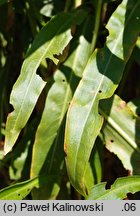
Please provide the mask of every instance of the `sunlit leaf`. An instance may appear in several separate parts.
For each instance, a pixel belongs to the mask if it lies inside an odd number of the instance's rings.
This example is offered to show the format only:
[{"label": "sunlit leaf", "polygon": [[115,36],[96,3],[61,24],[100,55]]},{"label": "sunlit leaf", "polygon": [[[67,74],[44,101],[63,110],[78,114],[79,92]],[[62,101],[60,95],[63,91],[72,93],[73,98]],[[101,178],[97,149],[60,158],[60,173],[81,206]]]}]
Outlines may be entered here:
[{"label": "sunlit leaf", "polygon": [[[61,130],[62,130],[61,125],[62,123],[70,102],[72,98],[73,93],[77,85],[79,80],[75,76],[76,70],[83,71],[84,68],[87,62],[87,58],[90,54],[90,46],[92,29],[89,29],[90,20],[88,19],[83,25],[80,31],[82,35],[76,39],[76,44],[72,42],[72,50],[70,56],[59,70],[56,71],[54,75],[54,83],[50,89],[48,93],[41,121],[38,128],[36,135],[35,142],[33,148],[33,153],[31,169],[31,176],[32,178],[43,172],[50,174],[56,173],[60,174],[62,167],[62,160],[64,163],[63,142],[63,136]],[[44,190],[38,190],[38,197],[42,197]],[[84,59],[85,53],[83,53],[83,56],[79,56],[80,51],[86,51],[86,56]],[[43,197],[43,199],[46,194],[46,198],[48,198],[47,188],[46,193]],[[86,36],[88,35],[88,41]],[[35,196],[33,197],[37,196],[37,191]],[[79,67],[75,65],[80,65]],[[52,188],[52,185],[49,187]],[[72,56],[76,56],[75,58]]]},{"label": "sunlit leaf", "polygon": [[[80,82],[72,100],[68,111],[67,118],[65,137],[65,147],[67,168],[70,180],[72,184],[79,192],[85,196],[87,191],[85,182],[85,178],[86,170],[89,159],[94,143],[99,132],[101,128],[103,122],[101,117],[98,113],[98,105],[100,100],[110,97],[114,92],[119,83],[123,73],[124,68],[131,54],[137,38],[139,34],[140,30],[140,19],[136,19],[139,17],[140,5],[139,1],[124,0],[118,7],[111,17],[106,27],[109,31],[109,35],[107,39],[107,42],[103,49],[96,50],[90,58],[86,67],[84,71],[83,76]],[[135,26],[132,31],[131,26]]]},{"label": "sunlit leaf", "polygon": [[77,24],[82,22],[86,15],[86,12],[83,10],[77,10],[70,13],[62,13],[52,18],[50,22],[47,23],[45,27],[41,30],[35,39],[33,43],[26,56],[26,58],[22,66],[21,73],[13,88],[10,99],[10,103],[14,106],[14,110],[8,117],[6,127],[6,135],[5,144],[4,151],[5,149],[5,154],[9,152],[12,148],[18,137],[21,130],[27,122],[33,110],[38,98],[44,87],[46,83],[40,76],[36,74],[36,71],[43,59],[48,58],[54,61],[55,65],[58,63],[58,59],[54,57],[56,53],[58,56],[64,49],[71,39],[72,38],[71,34],[71,30],[70,28],[73,23]]},{"label": "sunlit leaf", "polygon": [[128,193],[134,193],[140,191],[140,176],[134,176],[130,177],[126,177],[118,178],[111,187],[111,188],[106,190],[105,188],[106,184],[105,182],[101,183],[100,183],[96,185],[92,188],[90,193],[88,197],[86,198],[89,200],[121,200],[125,198],[126,198]]}]

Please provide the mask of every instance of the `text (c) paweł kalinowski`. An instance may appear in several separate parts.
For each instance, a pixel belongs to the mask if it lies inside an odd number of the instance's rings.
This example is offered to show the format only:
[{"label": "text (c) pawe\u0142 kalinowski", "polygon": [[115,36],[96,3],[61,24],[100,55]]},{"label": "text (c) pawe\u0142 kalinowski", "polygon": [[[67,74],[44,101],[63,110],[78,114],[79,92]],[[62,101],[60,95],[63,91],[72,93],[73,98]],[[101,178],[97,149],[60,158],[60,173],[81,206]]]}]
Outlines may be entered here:
[{"label": "text (c) pawe\u0142 kalinowski", "polygon": [[62,204],[63,203],[55,202],[54,203],[38,204],[33,204],[21,203],[20,206],[20,211],[35,211],[33,212],[39,211],[37,212],[44,211],[73,211],[71,212],[76,211],[86,212],[90,211],[89,212],[93,211],[95,212],[99,212],[104,210],[103,207],[103,203],[96,203],[98,202],[91,204],[71,204],[67,202]]}]

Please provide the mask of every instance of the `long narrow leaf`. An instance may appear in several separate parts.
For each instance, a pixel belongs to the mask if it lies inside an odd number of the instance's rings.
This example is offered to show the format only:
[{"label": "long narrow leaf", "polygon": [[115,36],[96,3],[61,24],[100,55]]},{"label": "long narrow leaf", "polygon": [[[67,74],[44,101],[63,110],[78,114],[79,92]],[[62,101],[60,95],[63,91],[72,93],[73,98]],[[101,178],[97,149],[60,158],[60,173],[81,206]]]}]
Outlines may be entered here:
[{"label": "long narrow leaf", "polygon": [[[38,175],[50,149],[55,139],[59,135],[60,126],[62,122],[70,102],[72,98],[73,92],[78,82],[74,74],[77,69],[83,71],[87,62],[87,57],[83,58],[83,56],[79,56],[79,50],[86,51],[86,56],[90,57],[90,52],[88,51],[90,48],[90,43],[84,37],[85,34],[91,34],[91,29],[90,31],[88,27],[90,23],[89,18],[83,26],[83,32],[80,31],[81,35],[77,42],[78,46],[72,45],[73,50],[69,57],[61,68],[55,72],[54,77],[54,83],[49,91],[46,101],[44,110],[41,121],[38,128],[36,135],[35,142],[33,148],[33,154],[31,172],[31,177],[34,177]],[[82,62],[79,67],[74,66],[80,64]],[[54,158],[51,160],[54,161]],[[44,151],[41,150],[44,149]]]},{"label": "long narrow leaf", "polygon": [[[70,102],[72,98],[73,93],[79,81],[80,80],[75,77],[76,71],[83,71],[84,68],[87,62],[87,59],[90,55],[90,43],[92,35],[92,28],[89,29],[89,25],[91,22],[88,17],[83,26],[79,26],[80,32],[78,29],[77,36],[78,36],[72,44],[72,49],[69,51],[71,52],[70,56],[59,70],[56,71],[54,75],[54,83],[48,93],[42,118],[37,131],[35,141],[33,148],[33,153],[31,169],[31,176],[32,178],[36,176],[40,173],[44,172],[49,174],[60,173],[62,168],[61,164],[64,160],[63,147],[63,139],[60,139],[61,129],[62,131],[61,125],[67,110]],[[34,193],[33,197],[42,197],[44,190],[38,190],[38,195]],[[46,197],[48,196],[47,193],[48,190],[46,188]],[[84,35],[88,36],[89,42]],[[82,56],[78,55],[82,52],[83,52]]]},{"label": "long narrow leaf", "polygon": [[[50,150],[55,139],[58,134],[57,134],[62,122],[66,112],[67,108],[72,96],[72,93],[69,84],[66,79],[65,75],[60,71],[59,70],[55,72],[54,78],[55,82],[52,86],[48,94],[44,110],[40,124],[38,128],[33,149],[32,165],[31,170],[31,177],[34,177],[38,175],[41,170]],[[55,159],[53,157],[52,161],[49,161],[48,165],[46,168],[46,172],[48,172],[49,173],[51,169],[52,163]]]},{"label": "long narrow leaf", "polygon": [[[69,177],[73,185],[81,194],[86,195],[86,186],[84,178],[86,173],[87,164],[96,138],[101,128],[102,124],[102,119],[98,112],[98,108],[99,100],[110,97],[114,92],[119,83],[122,76],[125,65],[130,56],[136,40],[139,34],[140,30],[140,19],[136,19],[139,17],[140,5],[140,1],[124,0],[118,7],[111,17],[107,25],[107,29],[109,30],[109,36],[106,44],[103,49],[95,51],[89,60],[87,66],[84,71],[82,80],[81,80],[72,100],[68,111],[67,118],[66,130],[65,135],[65,151],[67,155],[66,160]],[[130,27],[132,25],[135,26],[132,32]]]},{"label": "long narrow leaf", "polygon": [[6,127],[6,137],[4,151],[5,149],[5,154],[9,152],[12,148],[17,139],[20,132],[27,122],[31,114],[39,96],[41,92],[45,85],[45,83],[41,77],[35,73],[43,59],[48,58],[54,61],[55,64],[57,64],[59,60],[54,57],[55,54],[59,55],[64,49],[71,39],[72,37],[70,28],[73,23],[81,23],[85,17],[87,13],[83,10],[77,10],[71,13],[62,13],[51,19],[51,20],[40,32],[33,43],[31,48],[27,54],[27,56],[22,66],[21,73],[13,88],[10,99],[10,103],[14,106],[14,110],[8,117]]}]

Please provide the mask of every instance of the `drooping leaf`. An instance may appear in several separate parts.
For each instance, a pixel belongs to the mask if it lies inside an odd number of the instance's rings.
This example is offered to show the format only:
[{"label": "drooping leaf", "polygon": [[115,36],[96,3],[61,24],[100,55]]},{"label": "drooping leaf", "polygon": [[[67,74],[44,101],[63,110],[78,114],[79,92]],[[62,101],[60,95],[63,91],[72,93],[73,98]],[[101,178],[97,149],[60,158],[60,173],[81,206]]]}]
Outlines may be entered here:
[{"label": "drooping leaf", "polygon": [[36,71],[43,59],[48,58],[54,61],[55,65],[58,63],[58,59],[54,57],[55,54],[59,55],[64,49],[72,38],[70,28],[73,23],[76,24],[81,23],[87,14],[84,10],[80,9],[74,11],[70,13],[62,13],[52,18],[50,22],[47,23],[45,27],[41,30],[35,39],[33,43],[26,56],[26,58],[22,66],[21,73],[13,88],[10,99],[10,103],[14,106],[14,110],[8,117],[6,127],[6,135],[5,144],[4,151],[5,149],[5,154],[9,152],[12,148],[17,139],[20,132],[27,122],[31,114],[39,96],[43,89],[46,83],[40,76],[36,74]]},{"label": "drooping leaf", "polygon": [[[90,48],[90,43],[85,39],[87,38],[83,39],[89,32],[91,35],[91,29],[90,32],[88,27],[90,22],[89,19],[85,23],[83,27],[83,31],[81,32],[80,30],[81,35],[77,43],[77,46],[73,45],[72,46],[72,52],[69,57],[61,68],[55,72],[54,77],[54,83],[49,91],[41,121],[37,131],[36,137],[33,149],[33,156],[31,172],[31,176],[34,177],[38,175],[48,153],[55,139],[58,134],[58,131],[61,124],[65,115],[67,109],[72,98],[73,93],[78,83],[78,81],[74,74],[75,72],[77,75],[76,71],[78,67],[79,66],[75,67],[75,65],[79,65],[82,60],[82,64],[78,70],[84,71],[83,70],[87,62],[87,59],[80,56],[79,55],[79,49],[80,51],[83,46],[82,51],[84,48],[88,57],[90,56],[90,52],[88,52],[89,46]],[[42,149],[43,147],[44,151],[42,153]],[[73,58],[73,55],[77,57]],[[39,156],[41,153],[41,157]]]},{"label": "drooping leaf", "polygon": [[111,187],[111,188],[106,190],[105,188],[106,184],[105,182],[101,183],[100,183],[96,185],[92,188],[90,193],[87,198],[89,200],[120,200],[126,198],[128,193],[134,193],[140,191],[140,176],[133,176],[129,177],[126,177],[118,178]]},{"label": "drooping leaf", "polygon": [[[92,34],[92,27],[90,30],[89,27],[90,20],[87,19],[78,33],[78,38],[76,38],[76,44],[72,42],[72,50],[70,55],[64,64],[60,69],[55,72],[54,77],[54,83],[48,93],[42,118],[37,131],[35,141],[33,148],[33,153],[31,169],[31,176],[32,178],[43,172],[50,174],[57,173],[59,174],[61,172],[60,165],[64,159],[63,148],[63,144],[64,142],[62,138],[61,131],[62,130],[61,125],[62,123],[70,102],[72,98],[73,93],[79,81],[75,76],[76,70],[82,71],[85,66],[87,62],[87,59],[90,55],[90,45]],[[38,190],[38,197],[42,197],[44,190]],[[83,53],[83,56],[79,56],[80,51],[86,51],[86,56],[84,59],[85,53]],[[46,188],[46,199],[48,196]],[[37,191],[35,196],[33,197],[37,197]],[[75,65],[81,65],[78,67]],[[86,35],[88,38],[87,40]],[[49,187],[52,188],[52,186]],[[43,197],[44,200],[44,194]]]},{"label": "drooping leaf", "polygon": [[[35,177],[38,176],[39,172],[40,172],[50,150],[55,139],[58,134],[57,134],[62,122],[66,112],[68,105],[69,102],[72,96],[72,93],[68,82],[65,75],[61,71],[57,70],[54,75],[54,83],[48,93],[45,105],[44,110],[41,121],[39,125],[35,139],[35,142],[33,148],[32,166],[31,169],[31,177]],[[46,167],[46,170],[48,170],[48,167]],[[49,164],[51,166],[50,161]]]},{"label": "drooping leaf", "polygon": [[[70,180],[73,186],[82,194],[86,197],[86,192],[85,175],[87,166],[93,145],[102,125],[102,119],[98,112],[98,108],[99,100],[107,98],[111,96],[114,92],[119,83],[123,73],[124,68],[130,56],[140,31],[140,19],[136,19],[136,17],[139,17],[140,5],[140,1],[124,0],[118,7],[111,17],[107,25],[107,29],[109,30],[109,35],[106,44],[103,49],[97,50],[92,54],[84,71],[83,76],[79,84],[72,100],[68,111],[67,118],[65,137],[65,147],[67,168]],[[130,26],[135,26],[132,32]]]},{"label": "drooping leaf", "polygon": [[[63,140],[60,140],[59,137],[61,129],[61,125],[69,102],[71,98],[72,93],[68,82],[65,75],[61,71],[57,70],[54,76],[54,83],[48,93],[42,118],[36,134],[35,141],[33,148],[33,152],[31,168],[31,179],[41,173],[51,174],[54,173],[60,175],[62,167],[62,163],[64,159],[63,146]],[[44,186],[38,190],[33,190],[33,199],[55,199],[54,194],[58,195],[59,187],[55,182],[51,181],[49,187],[47,183],[44,191]],[[59,180],[59,175],[58,178]]]},{"label": "drooping leaf", "polygon": [[130,173],[135,175],[140,173],[139,161],[140,155],[140,142],[139,144],[140,136],[140,119],[132,112],[127,104],[116,95],[113,97],[105,101],[101,101],[100,106],[100,113],[105,117],[106,121],[102,130],[104,139],[105,139],[105,142],[107,149],[117,155],[118,157],[122,162],[122,163],[127,171],[128,169]]}]

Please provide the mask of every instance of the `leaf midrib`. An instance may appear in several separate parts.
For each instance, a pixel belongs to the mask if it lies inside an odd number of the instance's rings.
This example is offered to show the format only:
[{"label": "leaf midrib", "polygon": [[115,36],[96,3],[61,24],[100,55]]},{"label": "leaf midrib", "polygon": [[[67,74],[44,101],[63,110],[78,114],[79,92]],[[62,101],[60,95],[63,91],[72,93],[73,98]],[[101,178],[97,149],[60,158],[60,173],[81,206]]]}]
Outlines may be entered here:
[{"label": "leaf midrib", "polygon": [[[57,34],[58,36],[59,31],[60,33],[62,29],[66,26],[67,26],[67,25],[70,21],[74,19],[75,18],[71,17],[70,18],[67,23],[64,24],[60,29],[56,31],[56,34],[55,34],[53,39],[51,40],[48,46],[47,50],[44,50],[44,53],[40,59],[39,63],[37,63],[35,69],[33,70],[31,78],[27,89],[26,90],[25,94],[23,98],[23,100],[20,107],[15,123],[12,130],[13,131],[15,130],[19,117],[21,113],[25,98],[26,98],[27,94],[33,79],[35,72],[39,66],[41,62],[44,58],[47,52],[51,46],[52,44],[56,39],[57,38],[55,38]],[[69,30],[70,29],[66,30],[69,31]],[[63,41],[63,38],[62,39]]]}]

